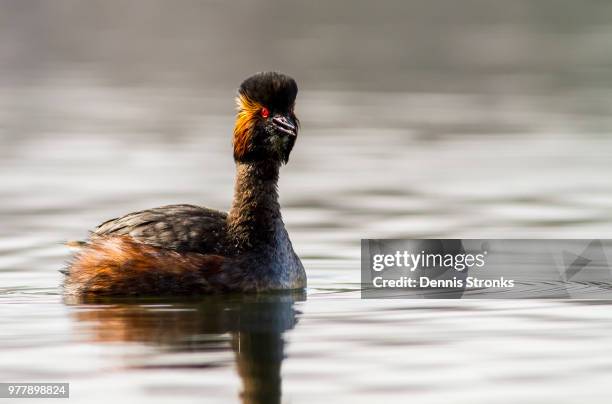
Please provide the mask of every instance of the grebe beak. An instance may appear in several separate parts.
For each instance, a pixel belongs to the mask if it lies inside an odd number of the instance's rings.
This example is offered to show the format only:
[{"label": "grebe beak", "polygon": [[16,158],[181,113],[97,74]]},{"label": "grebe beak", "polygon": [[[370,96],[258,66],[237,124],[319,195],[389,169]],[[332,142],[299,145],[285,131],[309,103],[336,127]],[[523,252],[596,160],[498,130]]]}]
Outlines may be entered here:
[{"label": "grebe beak", "polygon": [[275,115],[271,121],[276,130],[280,131],[279,132],[292,137],[297,137],[297,125],[293,121],[293,119],[287,116],[279,115]]}]

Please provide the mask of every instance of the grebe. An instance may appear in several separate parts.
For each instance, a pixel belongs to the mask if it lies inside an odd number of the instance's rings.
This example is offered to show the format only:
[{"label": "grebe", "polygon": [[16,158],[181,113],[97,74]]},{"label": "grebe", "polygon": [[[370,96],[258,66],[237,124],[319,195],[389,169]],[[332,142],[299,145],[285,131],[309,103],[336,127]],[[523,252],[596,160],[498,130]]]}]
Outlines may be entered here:
[{"label": "grebe", "polygon": [[80,243],[81,249],[75,256],[65,272],[64,290],[67,295],[105,295],[112,296],[201,294],[228,291],[255,291],[298,289],[306,287],[306,276],[302,263],[294,251],[281,216],[277,188],[280,165],[287,162],[297,137],[299,123],[294,113],[294,105],[298,90],[296,83],[291,77],[275,72],[263,72],[249,77],[240,85],[237,99],[238,111],[233,134],[233,153],[236,166],[236,176],[233,202],[229,213],[191,205],[172,205],[136,212],[104,222],[92,232],[88,241]]}]

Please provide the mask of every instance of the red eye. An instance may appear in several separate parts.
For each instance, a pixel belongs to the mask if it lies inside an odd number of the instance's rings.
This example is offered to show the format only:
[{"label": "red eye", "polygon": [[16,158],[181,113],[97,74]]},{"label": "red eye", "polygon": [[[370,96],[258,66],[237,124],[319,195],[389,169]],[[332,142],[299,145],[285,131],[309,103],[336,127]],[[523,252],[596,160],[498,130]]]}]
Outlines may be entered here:
[{"label": "red eye", "polygon": [[270,113],[268,109],[266,107],[262,107],[261,112],[261,116],[264,118],[268,118]]}]

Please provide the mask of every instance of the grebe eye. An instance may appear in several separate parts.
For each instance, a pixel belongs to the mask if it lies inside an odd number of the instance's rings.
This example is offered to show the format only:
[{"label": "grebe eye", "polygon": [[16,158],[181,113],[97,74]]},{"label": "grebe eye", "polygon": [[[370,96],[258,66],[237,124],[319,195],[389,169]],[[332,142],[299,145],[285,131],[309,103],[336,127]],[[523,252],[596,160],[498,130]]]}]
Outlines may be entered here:
[{"label": "grebe eye", "polygon": [[261,112],[261,116],[264,118],[268,118],[270,113],[268,109],[266,107],[262,107]]}]

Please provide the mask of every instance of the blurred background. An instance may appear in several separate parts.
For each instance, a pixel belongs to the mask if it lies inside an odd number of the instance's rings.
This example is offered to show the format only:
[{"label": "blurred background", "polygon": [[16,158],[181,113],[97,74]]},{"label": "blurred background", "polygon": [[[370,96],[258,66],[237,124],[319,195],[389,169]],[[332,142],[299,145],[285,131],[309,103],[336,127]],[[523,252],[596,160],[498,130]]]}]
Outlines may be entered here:
[{"label": "blurred background", "polygon": [[[163,400],[194,401],[203,395],[223,403],[262,380],[274,381],[268,392],[240,396],[245,401],[281,401],[304,402],[320,395],[329,402],[414,397],[423,402],[543,402],[609,402],[602,380],[610,377],[611,315],[608,306],[561,302],[474,302],[363,301],[359,299],[359,242],[360,238],[473,237],[612,238],[612,102],[612,3],[600,0],[570,1],[433,0],[227,1],[214,0],[40,1],[0,0],[0,302],[0,381],[72,381],[73,396],[90,402],[129,397],[130,402]],[[243,312],[242,303],[102,305],[94,307],[63,304],[58,270],[70,256],[62,241],[82,238],[101,221],[135,210],[172,203],[194,203],[222,209],[229,208],[234,176],[231,149],[235,91],[244,77],[261,70],[279,70],[295,77],[301,89],[296,110],[302,124],[299,140],[281,176],[280,192],[285,222],[310,277],[307,298],[294,302],[262,302],[262,312]],[[255,330],[240,316],[209,326],[211,314],[231,312],[270,322],[269,339],[250,338]],[[252,345],[254,354],[237,349]]]},{"label": "blurred background", "polygon": [[[322,3],[259,1],[148,1],[4,1],[0,15],[0,152],[3,223],[30,219],[32,211],[55,209],[51,229],[56,236],[74,238],[106,216],[165,202],[198,202],[225,209],[229,205],[233,174],[230,145],[235,89],[244,78],[259,70],[279,70],[295,76],[301,88],[298,111],[303,124],[302,137],[282,180],[282,196],[289,225],[315,229],[315,239],[342,239],[354,258],[355,237],[543,235],[602,237],[608,230],[611,193],[606,174],[611,167],[609,130],[611,126],[612,53],[607,52],[612,34],[612,6],[606,2],[536,1],[385,1],[376,7],[365,1],[333,1]],[[321,255],[320,246],[301,245],[309,254]],[[74,225],[74,231],[57,231],[56,222]]]}]

